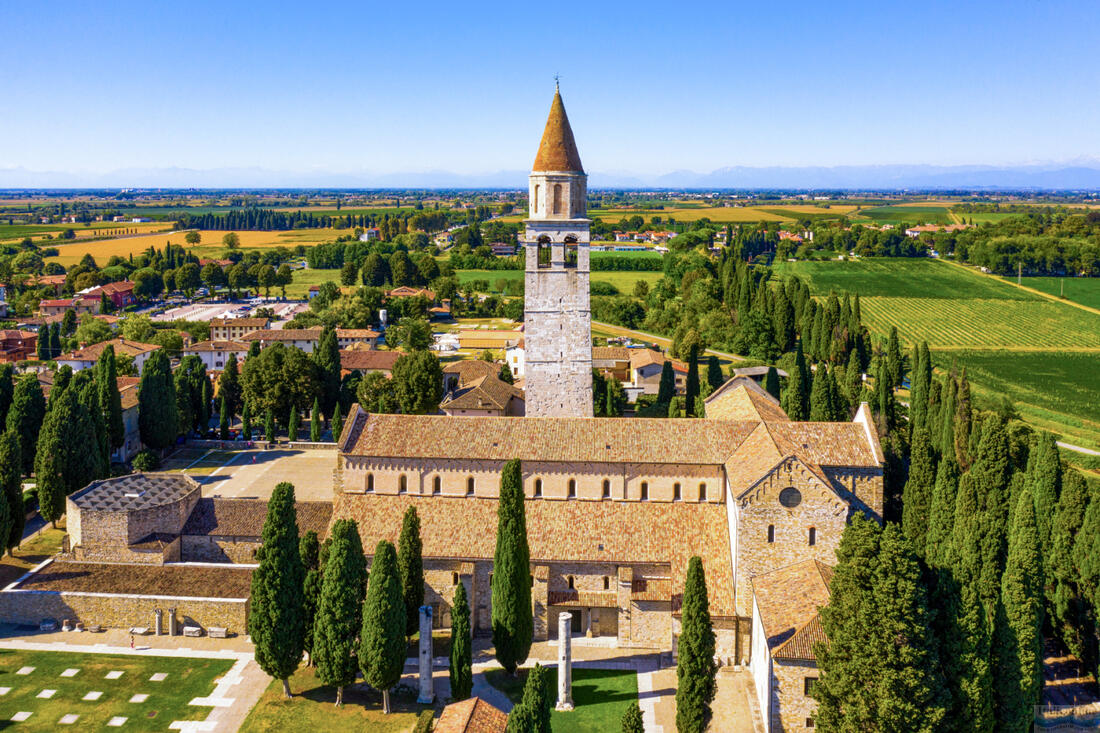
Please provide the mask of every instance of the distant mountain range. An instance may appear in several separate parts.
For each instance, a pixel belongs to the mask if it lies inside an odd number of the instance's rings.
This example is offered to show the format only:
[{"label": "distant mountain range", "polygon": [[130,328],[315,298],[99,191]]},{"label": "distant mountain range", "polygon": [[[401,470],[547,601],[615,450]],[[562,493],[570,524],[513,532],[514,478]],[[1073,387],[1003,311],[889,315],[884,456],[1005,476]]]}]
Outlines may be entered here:
[{"label": "distant mountain range", "polygon": [[[1100,161],[1082,163],[1009,166],[976,166],[889,165],[818,167],[723,167],[707,173],[679,170],[660,175],[597,171],[590,172],[589,188],[796,189],[828,190],[837,189],[873,190],[894,189],[1041,189],[1100,190]],[[493,188],[526,189],[527,170],[508,170],[479,174],[465,174],[443,171],[377,173],[365,172],[348,173],[272,170],[255,167],[200,169],[171,167],[122,169],[105,173],[72,173],[14,168],[0,169],[0,188]]]}]

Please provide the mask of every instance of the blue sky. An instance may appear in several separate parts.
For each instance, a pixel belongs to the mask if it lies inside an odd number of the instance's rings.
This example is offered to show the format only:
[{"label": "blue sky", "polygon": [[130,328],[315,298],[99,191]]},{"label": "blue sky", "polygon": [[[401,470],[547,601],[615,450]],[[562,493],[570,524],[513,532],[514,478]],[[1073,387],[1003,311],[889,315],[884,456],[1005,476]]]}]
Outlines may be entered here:
[{"label": "blue sky", "polygon": [[914,164],[1009,164],[1100,158],[1100,100],[1095,42],[1100,30],[1100,3],[1053,0],[894,3],[872,2],[523,3],[19,2],[8,1],[0,12],[5,30],[0,60],[0,169],[99,172],[130,168],[183,167],[201,169],[244,167],[300,171],[451,171],[469,173],[525,169],[531,164],[557,74],[587,170],[657,174],[680,169],[707,171],[726,166]]}]

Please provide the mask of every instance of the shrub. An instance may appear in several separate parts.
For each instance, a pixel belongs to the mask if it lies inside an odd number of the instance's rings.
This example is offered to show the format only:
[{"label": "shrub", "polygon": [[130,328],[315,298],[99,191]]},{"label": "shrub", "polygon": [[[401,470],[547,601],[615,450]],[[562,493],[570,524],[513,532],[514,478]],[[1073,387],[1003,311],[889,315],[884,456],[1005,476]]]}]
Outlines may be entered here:
[{"label": "shrub", "polygon": [[149,450],[143,450],[132,459],[132,466],[134,470],[143,472],[150,471],[158,470],[160,462],[158,456],[153,452]]}]

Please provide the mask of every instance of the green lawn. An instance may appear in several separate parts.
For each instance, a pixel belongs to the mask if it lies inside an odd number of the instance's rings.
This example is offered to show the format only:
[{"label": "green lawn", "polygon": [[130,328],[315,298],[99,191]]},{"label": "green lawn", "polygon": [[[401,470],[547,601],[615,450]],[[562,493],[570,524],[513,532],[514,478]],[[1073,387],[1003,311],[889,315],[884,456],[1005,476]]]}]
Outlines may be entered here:
[{"label": "green lawn", "polygon": [[[551,718],[552,728],[557,731],[568,731],[572,733],[603,733],[620,729],[622,716],[631,703],[637,700],[637,678],[635,672],[627,670],[604,670],[574,667],[572,691],[575,709],[569,712],[554,711]],[[502,668],[486,672],[489,683],[503,692],[516,704],[521,699],[523,686],[528,670],[520,670],[519,676],[513,680]],[[550,694],[556,701],[557,677],[552,669],[547,679],[551,688]]]},{"label": "green lawn", "polygon": [[334,705],[336,689],[320,685],[312,668],[300,667],[290,680],[293,697],[288,701],[283,695],[281,682],[273,681],[249,714],[240,729],[241,733],[255,733],[293,731],[309,731],[316,733],[327,731],[368,731],[372,733],[405,733],[413,728],[420,711],[431,707],[415,704],[416,692],[391,694],[392,713],[385,715],[381,709],[381,695],[358,685],[346,688],[343,697],[344,704],[338,708]]},{"label": "green lawn", "polygon": [[[70,714],[80,715],[73,730],[105,730],[107,722],[115,716],[128,718],[123,730],[166,731],[174,720],[204,720],[213,708],[189,705],[190,699],[209,695],[213,690],[216,678],[225,674],[233,664],[231,660],[91,654],[0,650],[0,686],[10,687],[11,691],[0,697],[0,720],[9,721],[17,712],[31,712],[31,717],[18,725],[21,731],[55,731],[62,716]],[[93,691],[103,693],[96,701],[83,700],[84,696]],[[149,679],[154,673],[168,673],[164,681],[154,682]],[[145,702],[133,703],[129,700],[136,694],[149,695]],[[50,699],[37,697],[45,689],[57,690]],[[80,670],[74,677],[62,677],[61,673],[69,668]],[[119,679],[106,679],[107,672],[123,671]],[[15,672],[24,667],[35,667],[30,674],[20,675]]]},{"label": "green lawn", "polygon": [[298,299],[305,298],[308,294],[309,287],[313,285],[319,285],[325,282],[333,282],[339,286],[341,270],[337,269],[307,269],[293,270],[291,284],[287,286],[287,298]]},{"label": "green lawn", "polygon": [[[1100,309],[1100,278],[1066,277],[1036,277],[1022,277],[1020,284],[1027,287],[1055,296],[1063,296],[1067,300],[1090,307]],[[1005,277],[1004,280],[1015,283],[1016,277]]]}]

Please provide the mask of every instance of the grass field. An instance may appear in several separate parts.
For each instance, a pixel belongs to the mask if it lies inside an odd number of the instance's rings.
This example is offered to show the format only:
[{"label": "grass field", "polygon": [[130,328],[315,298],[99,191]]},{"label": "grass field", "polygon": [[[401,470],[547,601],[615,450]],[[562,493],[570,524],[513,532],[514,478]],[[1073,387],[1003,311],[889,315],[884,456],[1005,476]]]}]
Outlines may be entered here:
[{"label": "grass field", "polygon": [[[1100,278],[1061,277],[1025,277],[1020,280],[1023,287],[1031,288],[1051,295],[1058,296],[1064,294],[1064,299],[1090,307],[1100,309]],[[1004,280],[1013,283],[1017,282],[1015,277],[1005,277]]]},{"label": "grass field", "polygon": [[[622,716],[631,703],[637,700],[637,677],[635,672],[628,670],[605,670],[574,667],[572,691],[575,709],[569,712],[552,711],[551,724],[552,729],[577,733],[603,733],[620,729]],[[517,678],[513,679],[502,668],[485,672],[489,682],[507,695],[514,703],[520,700],[528,670],[521,670]],[[551,699],[556,697],[556,670],[550,670],[546,677],[551,689]]]},{"label": "grass field", "polygon": [[[661,209],[623,208],[589,209],[587,213],[590,218],[616,222],[625,217],[642,216],[647,222],[655,216],[667,221],[670,217],[679,222],[690,222],[705,218],[717,223],[753,223],[761,221],[778,222],[792,222],[801,217],[814,218],[825,216],[838,217],[851,214],[857,207],[846,204],[831,204],[829,208],[810,205],[763,204],[756,206],[715,206],[685,203],[685,205],[671,205]],[[506,222],[519,222],[526,218],[525,211],[501,219]]]},{"label": "grass field", "polygon": [[[225,674],[233,664],[231,660],[26,651],[0,650],[0,686],[11,688],[10,692],[0,697],[0,720],[9,721],[18,712],[29,712],[32,716],[17,725],[21,731],[55,731],[63,716],[74,714],[80,716],[73,727],[77,730],[105,730],[111,718],[127,717],[123,730],[168,730],[174,720],[204,720],[212,708],[188,705],[192,698],[210,695],[215,679]],[[166,673],[168,677],[157,683],[149,679],[156,673]],[[46,700],[37,696],[46,689],[57,691]],[[113,671],[122,671],[122,675],[116,679],[106,679],[106,674]],[[130,702],[136,693],[149,696],[142,702]],[[93,692],[101,693],[96,700],[84,700],[85,696]],[[25,667],[35,668],[28,674],[20,675],[15,672]],[[79,670],[74,676],[60,676],[67,669]]]},{"label": "grass field", "polygon": [[287,294],[289,298],[301,299],[307,297],[309,287],[313,285],[320,285],[325,282],[333,282],[339,285],[341,271],[337,269],[300,269],[292,271],[292,284],[287,286]]},{"label": "grass field", "polygon": [[[644,281],[652,285],[662,277],[662,273],[658,272],[636,271],[602,271],[591,273],[591,282],[604,282],[613,285],[623,294],[632,294],[635,282]],[[496,280],[522,280],[525,272],[521,270],[461,270],[456,273],[460,284],[469,282],[473,280],[487,280],[491,288],[495,287]]]},{"label": "grass field", "polygon": [[[143,252],[151,246],[162,248],[169,242],[192,249],[199,256],[212,257],[221,255],[225,250],[221,242],[226,231],[202,231],[199,245],[192,247],[185,242],[185,232],[175,232],[111,239],[84,243],[78,242],[67,244],[56,242],[60,252],[58,256],[46,260],[55,261],[67,267],[78,262],[87,253],[91,253],[101,267],[114,255],[125,257]],[[339,233],[332,229],[306,229],[283,231],[238,231],[242,249],[305,245],[310,245],[333,240]]]},{"label": "grass field", "polygon": [[[82,224],[36,224],[16,225],[0,224],[0,240],[19,240],[28,236],[36,240],[42,239],[44,234],[51,234],[55,237],[67,229],[72,229],[78,238],[85,238],[111,235],[113,230],[124,229],[139,232],[162,230],[172,224],[163,222],[141,223],[119,222],[93,222],[88,225]],[[72,240],[60,240],[60,244]]]},{"label": "grass field", "polygon": [[862,209],[854,214],[852,218],[866,218],[879,225],[884,224],[897,224],[903,222],[911,224],[948,224],[956,223],[947,206],[925,205],[888,205]]},{"label": "grass field", "polygon": [[0,588],[5,587],[19,578],[29,570],[61,550],[62,541],[66,531],[62,528],[46,529],[34,537],[25,541],[13,552],[5,556],[0,562]]},{"label": "grass field", "polygon": [[317,732],[343,730],[369,731],[373,733],[405,733],[413,728],[419,711],[428,707],[415,704],[415,694],[391,693],[391,703],[394,711],[387,716],[381,712],[381,695],[358,684],[345,688],[342,707],[334,706],[335,689],[321,685],[317,678],[314,669],[302,666],[291,677],[290,684],[294,697],[288,700],[283,695],[281,681],[273,681],[249,714],[240,729],[241,733],[271,733],[287,731],[312,731]]}]

